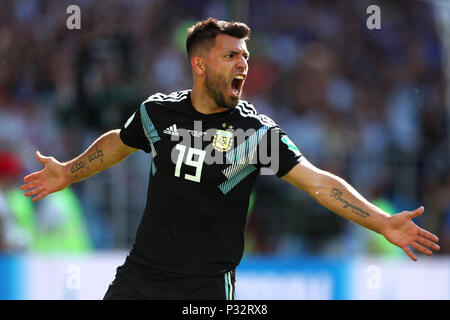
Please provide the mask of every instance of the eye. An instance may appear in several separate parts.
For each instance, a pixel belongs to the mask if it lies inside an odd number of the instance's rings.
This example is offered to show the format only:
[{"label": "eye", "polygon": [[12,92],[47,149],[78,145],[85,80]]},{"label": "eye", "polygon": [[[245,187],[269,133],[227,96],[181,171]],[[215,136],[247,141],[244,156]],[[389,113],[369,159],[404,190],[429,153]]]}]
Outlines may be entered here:
[{"label": "eye", "polygon": [[227,54],[226,53],[225,58],[232,58],[233,56],[233,54],[231,53]]}]

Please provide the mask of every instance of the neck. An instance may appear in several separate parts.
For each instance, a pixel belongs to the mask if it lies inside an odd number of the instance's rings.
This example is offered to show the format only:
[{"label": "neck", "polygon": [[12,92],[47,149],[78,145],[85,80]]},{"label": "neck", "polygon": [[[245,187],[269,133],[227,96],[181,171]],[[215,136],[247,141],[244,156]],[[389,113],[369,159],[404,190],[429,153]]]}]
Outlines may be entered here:
[{"label": "neck", "polygon": [[194,109],[203,114],[210,114],[220,112],[227,110],[227,108],[218,106],[214,99],[209,95],[206,88],[200,88],[197,84],[197,87],[194,83],[191,93],[191,101]]}]

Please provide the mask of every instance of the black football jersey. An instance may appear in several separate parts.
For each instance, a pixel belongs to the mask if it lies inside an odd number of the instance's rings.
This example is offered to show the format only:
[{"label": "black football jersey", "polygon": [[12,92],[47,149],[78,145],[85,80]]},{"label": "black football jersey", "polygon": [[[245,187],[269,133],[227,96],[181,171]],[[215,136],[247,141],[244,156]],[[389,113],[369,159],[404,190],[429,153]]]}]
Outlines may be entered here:
[{"label": "black football jersey", "polygon": [[281,177],[299,162],[302,156],[300,152],[281,129],[269,117],[259,114],[250,102],[241,100],[236,107],[219,113],[203,114],[196,111],[191,102],[190,95],[191,90],[184,90],[167,95],[159,93],[149,96],[121,128],[120,137],[126,145],[143,150],[153,156],[148,158],[151,166],[146,207],[138,229],[134,245],[124,265],[135,269],[146,279],[161,286],[191,287],[207,279],[232,270],[240,263],[244,248],[244,231],[251,192],[258,175],[271,173]]}]

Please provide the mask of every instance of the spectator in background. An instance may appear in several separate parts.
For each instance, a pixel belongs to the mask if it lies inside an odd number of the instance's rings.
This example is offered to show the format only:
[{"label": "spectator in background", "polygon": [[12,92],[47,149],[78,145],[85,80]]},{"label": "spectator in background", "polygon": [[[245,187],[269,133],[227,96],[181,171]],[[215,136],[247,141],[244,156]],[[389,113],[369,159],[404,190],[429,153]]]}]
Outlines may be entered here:
[{"label": "spectator in background", "polygon": [[36,232],[36,236],[34,240],[33,249],[39,252],[82,252],[92,250],[92,245],[91,241],[84,218],[81,204],[78,198],[71,188],[65,190],[61,194],[50,197],[37,207]]},{"label": "spectator in background", "polygon": [[8,252],[33,251],[42,253],[57,252],[80,252],[92,249],[90,237],[84,219],[81,204],[74,192],[69,188],[58,194],[52,195],[35,208],[32,202],[28,199],[24,199],[23,193],[17,185],[23,172],[19,157],[8,151],[0,151],[0,250]]},{"label": "spectator in background", "polygon": [[19,189],[17,184],[22,173],[22,166],[19,158],[9,151],[0,151],[0,250],[5,251],[21,251],[29,249],[33,245],[34,227],[34,222],[35,214],[33,204],[27,199],[23,199],[23,192]]}]

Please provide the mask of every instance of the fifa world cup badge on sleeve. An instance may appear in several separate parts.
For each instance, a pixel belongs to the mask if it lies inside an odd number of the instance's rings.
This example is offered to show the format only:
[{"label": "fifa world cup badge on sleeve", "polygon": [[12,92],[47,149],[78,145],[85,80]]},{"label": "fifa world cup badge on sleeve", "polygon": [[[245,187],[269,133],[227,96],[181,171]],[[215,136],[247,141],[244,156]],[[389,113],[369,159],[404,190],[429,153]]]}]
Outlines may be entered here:
[{"label": "fifa world cup badge on sleeve", "polygon": [[228,131],[221,130],[217,130],[217,131],[213,138],[213,145],[214,149],[218,151],[225,152],[230,150],[233,142],[233,133]]}]

